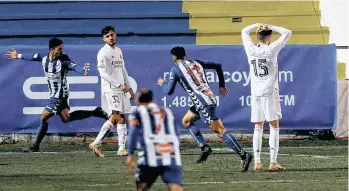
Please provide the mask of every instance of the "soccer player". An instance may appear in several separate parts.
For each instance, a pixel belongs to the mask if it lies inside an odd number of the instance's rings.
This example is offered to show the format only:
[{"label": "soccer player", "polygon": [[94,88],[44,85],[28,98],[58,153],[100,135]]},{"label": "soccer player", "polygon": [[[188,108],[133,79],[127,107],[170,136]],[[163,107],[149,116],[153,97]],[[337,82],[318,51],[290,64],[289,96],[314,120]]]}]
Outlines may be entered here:
[{"label": "soccer player", "polygon": [[[279,121],[282,117],[279,99],[278,70],[278,65],[277,58],[278,54],[291,36],[292,32],[290,30],[280,27],[264,24],[254,24],[244,28],[242,31],[242,39],[250,68],[251,84],[251,122],[255,124],[253,139],[253,147],[255,159],[255,170],[263,170],[263,166],[260,157],[262,142],[263,129],[264,121],[269,122],[270,132],[269,140],[270,152],[270,161],[269,170],[280,170],[285,169],[277,163],[277,156],[279,148]],[[276,31],[282,35],[275,42],[271,43],[271,39],[272,31]],[[250,37],[250,33],[256,29],[256,33],[258,44],[254,44]]]},{"label": "soccer player", "polygon": [[[173,191],[182,191],[182,173],[179,136],[180,130],[174,125],[174,117],[170,109],[166,108],[160,108],[154,101],[152,91],[143,88],[137,95],[137,108],[129,117],[129,129],[130,129],[128,146],[129,152],[126,162],[130,171],[135,174],[137,191],[149,190],[158,177],[160,175],[162,179],[168,186],[168,190]],[[138,164],[135,172],[135,159],[134,154],[136,149],[138,149]]]},{"label": "soccer player", "polygon": [[26,152],[38,152],[40,144],[48,129],[48,121],[54,114],[59,115],[63,123],[67,123],[75,120],[79,120],[94,116],[107,120],[108,116],[106,112],[105,112],[99,107],[92,111],[86,111],[80,110],[69,113],[70,108],[68,104],[68,99],[69,93],[67,79],[66,78],[68,71],[74,71],[86,76],[89,70],[89,65],[85,64],[82,68],[69,59],[68,55],[63,53],[63,41],[53,37],[49,42],[49,51],[48,55],[43,57],[39,53],[31,54],[20,54],[14,49],[6,53],[6,57],[10,59],[21,59],[31,61],[36,61],[41,62],[47,79],[50,98],[47,105],[44,109],[41,115],[41,121],[38,132],[34,143],[31,147],[22,149]]},{"label": "soccer player", "polygon": [[199,129],[192,124],[200,118],[221,138],[223,139],[226,144],[240,156],[243,163],[243,167],[242,171],[247,171],[252,160],[252,155],[244,151],[244,150],[232,135],[227,132],[222,122],[216,114],[216,104],[217,102],[214,94],[209,86],[208,82],[207,82],[204,69],[216,69],[217,73],[221,76],[219,80],[220,84],[220,92],[223,96],[227,95],[228,91],[224,83],[223,73],[220,65],[213,62],[206,62],[198,60],[187,60],[185,49],[182,47],[174,47],[171,51],[172,57],[175,64],[171,69],[169,81],[167,83],[166,79],[159,78],[158,83],[167,95],[173,95],[177,81],[190,96],[194,106],[189,109],[189,110],[183,118],[182,122],[184,127],[188,128],[190,132],[202,150],[201,156],[197,162],[198,164],[206,160],[211,153],[211,148],[206,143]]},{"label": "soccer player", "polygon": [[89,145],[89,147],[98,157],[104,157],[101,148],[102,141],[116,124],[117,125],[118,143],[119,147],[117,155],[121,156],[125,156],[128,154],[125,147],[127,135],[127,129],[126,125],[125,114],[131,112],[131,104],[129,99],[127,98],[126,93],[129,92],[131,96],[131,99],[134,99],[134,93],[129,82],[122,51],[119,47],[116,47],[116,34],[114,28],[110,26],[106,26],[101,31],[105,44],[99,51],[97,57],[98,64],[97,65],[101,77],[102,89],[103,95],[107,102],[109,109],[112,113],[108,120],[104,123],[99,133],[94,142]]}]

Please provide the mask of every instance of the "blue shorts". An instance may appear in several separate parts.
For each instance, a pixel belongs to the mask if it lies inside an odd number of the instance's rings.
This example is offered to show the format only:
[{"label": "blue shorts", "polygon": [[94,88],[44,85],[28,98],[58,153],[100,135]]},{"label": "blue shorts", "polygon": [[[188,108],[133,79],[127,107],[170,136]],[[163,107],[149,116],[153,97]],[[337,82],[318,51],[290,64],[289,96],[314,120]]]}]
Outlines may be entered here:
[{"label": "blue shorts", "polygon": [[176,184],[181,185],[183,184],[182,179],[182,167],[180,166],[166,166],[154,167],[150,167],[146,165],[138,165],[137,169],[135,170],[136,184],[138,189],[142,184],[147,184],[147,188],[149,189],[156,180],[158,176],[161,176],[162,180],[167,184]]},{"label": "blue shorts", "polygon": [[67,108],[70,109],[69,105],[68,104],[68,97],[64,97],[66,98],[51,98],[49,99],[46,107],[45,106],[45,110],[46,110],[51,113],[58,114],[58,116],[61,112],[63,110]]},{"label": "blue shorts", "polygon": [[194,113],[200,116],[203,121],[208,124],[209,124],[213,121],[219,120],[219,118],[216,114],[216,104],[212,105],[210,105],[204,106],[204,109],[200,109],[198,110],[196,106],[191,106],[189,110]]}]

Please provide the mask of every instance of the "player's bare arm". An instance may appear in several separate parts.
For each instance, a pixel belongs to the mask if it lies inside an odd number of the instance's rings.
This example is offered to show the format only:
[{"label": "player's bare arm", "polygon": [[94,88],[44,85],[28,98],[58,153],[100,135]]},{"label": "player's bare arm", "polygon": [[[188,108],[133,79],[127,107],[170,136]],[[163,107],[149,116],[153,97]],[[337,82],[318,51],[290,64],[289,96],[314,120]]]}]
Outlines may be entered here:
[{"label": "player's bare arm", "polygon": [[20,59],[30,61],[34,61],[41,62],[42,60],[42,58],[40,54],[39,53],[31,54],[21,54],[15,50],[13,47],[11,51],[6,52],[5,57],[6,55],[7,59]]},{"label": "player's bare arm", "polygon": [[123,68],[123,74],[126,87],[125,90],[121,90],[126,93],[127,92],[129,92],[131,97],[130,98],[130,99],[134,99],[135,95],[130,83],[128,79],[128,73],[124,65]]},{"label": "player's bare arm", "polygon": [[13,50],[6,52],[5,56],[9,59],[18,59],[18,57],[19,53],[13,48],[11,49]]},{"label": "player's bare arm", "polygon": [[132,88],[131,89],[130,87],[129,92],[131,96],[131,97],[129,98],[133,100],[135,98],[135,94]]}]

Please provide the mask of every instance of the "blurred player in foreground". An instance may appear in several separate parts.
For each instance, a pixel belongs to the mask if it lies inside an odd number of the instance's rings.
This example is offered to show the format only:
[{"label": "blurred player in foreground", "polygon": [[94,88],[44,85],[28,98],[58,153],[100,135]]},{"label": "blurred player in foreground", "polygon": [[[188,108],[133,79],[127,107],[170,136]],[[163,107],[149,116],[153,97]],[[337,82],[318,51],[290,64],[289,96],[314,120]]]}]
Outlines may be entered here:
[{"label": "blurred player in foreground", "polygon": [[86,111],[80,110],[69,113],[70,108],[68,102],[69,90],[67,80],[67,75],[69,71],[74,71],[83,75],[87,75],[89,70],[89,65],[85,63],[84,67],[80,67],[72,61],[70,59],[67,54],[63,54],[63,41],[53,37],[49,42],[49,51],[48,55],[43,57],[39,53],[31,54],[20,54],[14,49],[6,53],[6,57],[10,59],[20,59],[24,60],[41,62],[48,84],[50,98],[41,115],[41,121],[37,135],[34,143],[31,147],[22,149],[25,152],[38,152],[40,144],[48,129],[48,120],[55,114],[59,115],[63,123],[67,123],[76,120],[80,120],[94,116],[107,120],[108,116],[106,112],[105,112],[99,107],[92,111]]},{"label": "blurred player in foreground", "polygon": [[[204,69],[216,69],[217,73],[222,73],[217,76],[223,76],[222,70],[220,65],[213,62],[207,62],[196,60],[187,60],[185,49],[182,47],[176,47],[171,50],[172,57],[175,64],[171,69],[170,78],[167,83],[166,79],[159,78],[158,83],[167,95],[173,95],[177,81],[190,96],[194,106],[190,108],[186,115],[184,116],[182,121],[184,126],[188,128],[194,138],[202,149],[202,153],[197,163],[205,161],[212,151],[210,147],[205,142],[200,130],[193,125],[194,122],[201,118],[219,137],[223,139],[227,146],[240,156],[243,165],[242,170],[243,172],[247,171],[252,160],[252,155],[244,151],[244,150],[232,135],[227,132],[221,120],[216,114],[217,100],[206,79],[205,73]],[[219,79],[221,84],[220,87],[220,92],[223,96],[227,95],[228,91],[224,84],[224,78]]]},{"label": "blurred player in foreground", "polygon": [[[137,189],[138,191],[149,190],[158,177],[160,175],[162,179],[168,186],[168,190],[173,191],[182,191],[182,172],[180,150],[180,143],[179,138],[180,130],[174,125],[174,117],[170,109],[166,108],[160,108],[154,101],[152,91],[144,89],[137,94],[137,108],[129,117],[129,140],[128,144],[129,154],[127,158],[127,164],[130,171],[135,174]],[[137,167],[135,171],[135,163],[134,154],[136,149],[138,149],[138,158]]]},{"label": "blurred player in foreground", "polygon": [[[270,152],[270,161],[269,170],[280,170],[284,169],[281,165],[277,163],[277,156],[279,148],[279,121],[282,117],[279,96],[278,73],[278,63],[277,58],[278,54],[291,36],[292,32],[290,30],[280,27],[264,24],[254,24],[244,28],[242,31],[242,39],[250,68],[251,84],[251,122],[255,124],[253,139],[253,147],[255,159],[255,170],[263,170],[263,166],[260,157],[262,142],[264,120],[265,121],[269,122],[270,132],[269,140]],[[272,31],[275,31],[281,34],[281,35],[275,42],[271,43],[271,39]],[[249,34],[256,29],[256,33],[258,44],[254,44]]]},{"label": "blurred player in foreground", "polygon": [[108,104],[108,108],[112,113],[108,120],[103,125],[99,133],[94,142],[89,145],[89,149],[93,151],[98,157],[104,157],[101,147],[101,143],[115,125],[117,126],[118,142],[119,148],[116,155],[125,156],[128,154],[126,148],[125,149],[127,134],[125,115],[126,114],[131,112],[131,104],[129,99],[127,98],[126,93],[129,92],[131,96],[131,99],[134,99],[134,93],[129,83],[127,69],[126,71],[122,50],[116,46],[116,41],[117,37],[114,28],[110,26],[106,26],[101,31],[105,44],[99,51],[97,57],[98,62],[97,67],[101,77],[102,89],[104,97]]}]

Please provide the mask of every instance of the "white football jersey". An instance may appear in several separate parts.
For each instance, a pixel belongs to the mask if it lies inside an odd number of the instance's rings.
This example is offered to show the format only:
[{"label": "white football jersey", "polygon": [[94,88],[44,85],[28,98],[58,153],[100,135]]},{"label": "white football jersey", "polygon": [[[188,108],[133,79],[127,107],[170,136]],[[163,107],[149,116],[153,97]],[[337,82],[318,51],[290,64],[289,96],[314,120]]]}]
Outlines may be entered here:
[{"label": "white football jersey", "polygon": [[128,74],[125,68],[125,63],[124,61],[122,52],[120,48],[118,47],[113,48],[107,44],[105,44],[105,46],[100,49],[97,56],[97,60],[98,62],[97,67],[101,77],[102,91],[103,92],[105,92],[118,91],[120,85],[124,85],[130,88],[130,84],[128,80]]},{"label": "white football jersey", "polygon": [[266,96],[272,94],[273,91],[279,89],[278,80],[278,64],[277,57],[279,52],[284,46],[291,35],[291,31],[287,29],[280,27],[273,26],[269,26],[269,29],[280,33],[281,35],[277,40],[269,45],[257,44],[256,46],[253,42],[250,36],[251,31],[258,27],[256,24],[245,27],[242,31],[242,39],[245,51],[247,55],[250,69],[251,85],[251,95],[258,96]]}]

